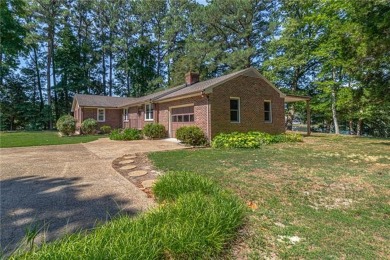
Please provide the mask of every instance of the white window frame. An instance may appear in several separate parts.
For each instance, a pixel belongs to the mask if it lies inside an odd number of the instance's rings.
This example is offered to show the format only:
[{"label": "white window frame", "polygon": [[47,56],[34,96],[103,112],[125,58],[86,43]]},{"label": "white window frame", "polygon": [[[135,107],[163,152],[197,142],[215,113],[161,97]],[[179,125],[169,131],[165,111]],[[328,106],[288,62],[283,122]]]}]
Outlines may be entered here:
[{"label": "white window frame", "polygon": [[[100,122],[105,122],[105,108],[97,108],[97,121]],[[103,112],[103,120],[100,120],[99,117],[99,111],[102,110]]]},{"label": "white window frame", "polygon": [[[145,108],[144,112],[145,116],[143,117],[145,117],[145,121],[153,121],[154,119],[154,112],[153,103],[147,103],[149,104],[145,104]],[[148,106],[150,109],[148,110]],[[147,112],[150,111],[151,111],[151,115],[150,112]],[[150,118],[149,116],[150,114]]]},{"label": "white window frame", "polygon": [[128,122],[129,120],[129,115],[128,108],[124,108],[123,111],[123,120],[124,122]]},{"label": "white window frame", "polygon": [[[230,97],[229,102],[229,115],[230,123],[239,123],[241,122],[240,107],[241,103],[240,101],[240,97]],[[236,121],[232,121],[231,118],[231,114],[232,110],[230,106],[231,106],[230,101],[232,100],[238,100],[238,107],[237,111],[238,113],[238,120]]]},{"label": "white window frame", "polygon": [[[264,122],[267,123],[272,123],[273,120],[272,115],[272,104],[271,100],[264,100],[263,106],[264,110]],[[266,104],[264,103],[269,103],[269,111],[265,111],[264,105]],[[265,117],[265,113],[268,112],[269,112],[269,120],[266,120]]]}]

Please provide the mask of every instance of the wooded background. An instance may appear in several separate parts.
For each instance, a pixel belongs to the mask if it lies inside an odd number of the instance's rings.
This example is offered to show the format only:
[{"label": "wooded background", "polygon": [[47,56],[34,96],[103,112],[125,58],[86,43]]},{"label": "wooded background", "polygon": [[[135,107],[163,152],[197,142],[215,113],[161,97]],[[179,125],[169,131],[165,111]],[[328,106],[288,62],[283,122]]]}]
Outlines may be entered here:
[{"label": "wooded background", "polygon": [[[193,0],[145,0],[141,1],[119,0],[0,0],[1,43],[0,48],[0,90],[1,130],[25,129],[29,130],[53,128],[53,124],[61,115],[70,113],[72,98],[75,93],[137,97],[184,82],[184,74],[191,70],[200,73],[201,81],[251,66],[256,68],[285,93],[313,96],[312,105],[313,124],[325,131],[339,132],[343,130],[353,134],[364,134],[389,137],[390,131],[390,2],[385,0],[210,0],[204,6]],[[298,103],[289,105],[287,109],[287,128],[291,129],[293,118],[304,118],[304,108]]]}]

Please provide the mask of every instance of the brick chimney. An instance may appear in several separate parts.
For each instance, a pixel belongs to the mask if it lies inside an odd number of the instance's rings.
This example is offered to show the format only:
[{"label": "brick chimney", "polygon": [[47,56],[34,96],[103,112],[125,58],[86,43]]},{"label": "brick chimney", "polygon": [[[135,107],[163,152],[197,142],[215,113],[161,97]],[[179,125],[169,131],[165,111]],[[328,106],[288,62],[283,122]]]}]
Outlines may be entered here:
[{"label": "brick chimney", "polygon": [[189,72],[185,74],[185,80],[187,85],[191,85],[196,83],[199,82],[199,74],[197,73],[191,72]]}]

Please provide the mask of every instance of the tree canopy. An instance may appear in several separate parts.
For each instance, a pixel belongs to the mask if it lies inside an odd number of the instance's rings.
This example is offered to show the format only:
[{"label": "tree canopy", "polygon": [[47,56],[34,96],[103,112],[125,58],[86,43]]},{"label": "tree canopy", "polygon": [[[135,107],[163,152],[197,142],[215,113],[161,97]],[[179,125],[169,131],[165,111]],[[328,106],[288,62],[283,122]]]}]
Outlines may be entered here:
[{"label": "tree canopy", "polygon": [[[347,1],[337,0],[209,0],[205,6],[194,0],[100,0],[94,1],[72,0],[0,0],[0,85],[1,130],[52,128],[54,121],[63,115],[69,113],[73,95],[77,93],[140,97],[160,89],[167,88],[183,83],[185,73],[191,70],[199,73],[202,80],[251,66],[256,68],[285,93],[312,95],[313,124],[337,133],[345,129],[354,134],[366,134],[378,136],[390,136],[390,3],[386,0]],[[304,113],[304,108],[298,104],[289,104],[287,111],[287,128],[292,128],[292,121]]]}]

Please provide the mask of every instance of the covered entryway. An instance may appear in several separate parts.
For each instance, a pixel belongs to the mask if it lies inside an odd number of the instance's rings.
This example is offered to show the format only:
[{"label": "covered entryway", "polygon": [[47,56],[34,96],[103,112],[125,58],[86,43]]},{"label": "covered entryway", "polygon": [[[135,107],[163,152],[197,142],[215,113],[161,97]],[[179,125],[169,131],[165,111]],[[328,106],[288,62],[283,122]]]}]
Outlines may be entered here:
[{"label": "covered entryway", "polygon": [[184,126],[189,126],[194,124],[194,108],[193,104],[189,105],[185,105],[177,107],[170,107],[170,124],[169,128],[170,132],[169,133],[171,138],[176,138],[176,130],[181,127]]}]

